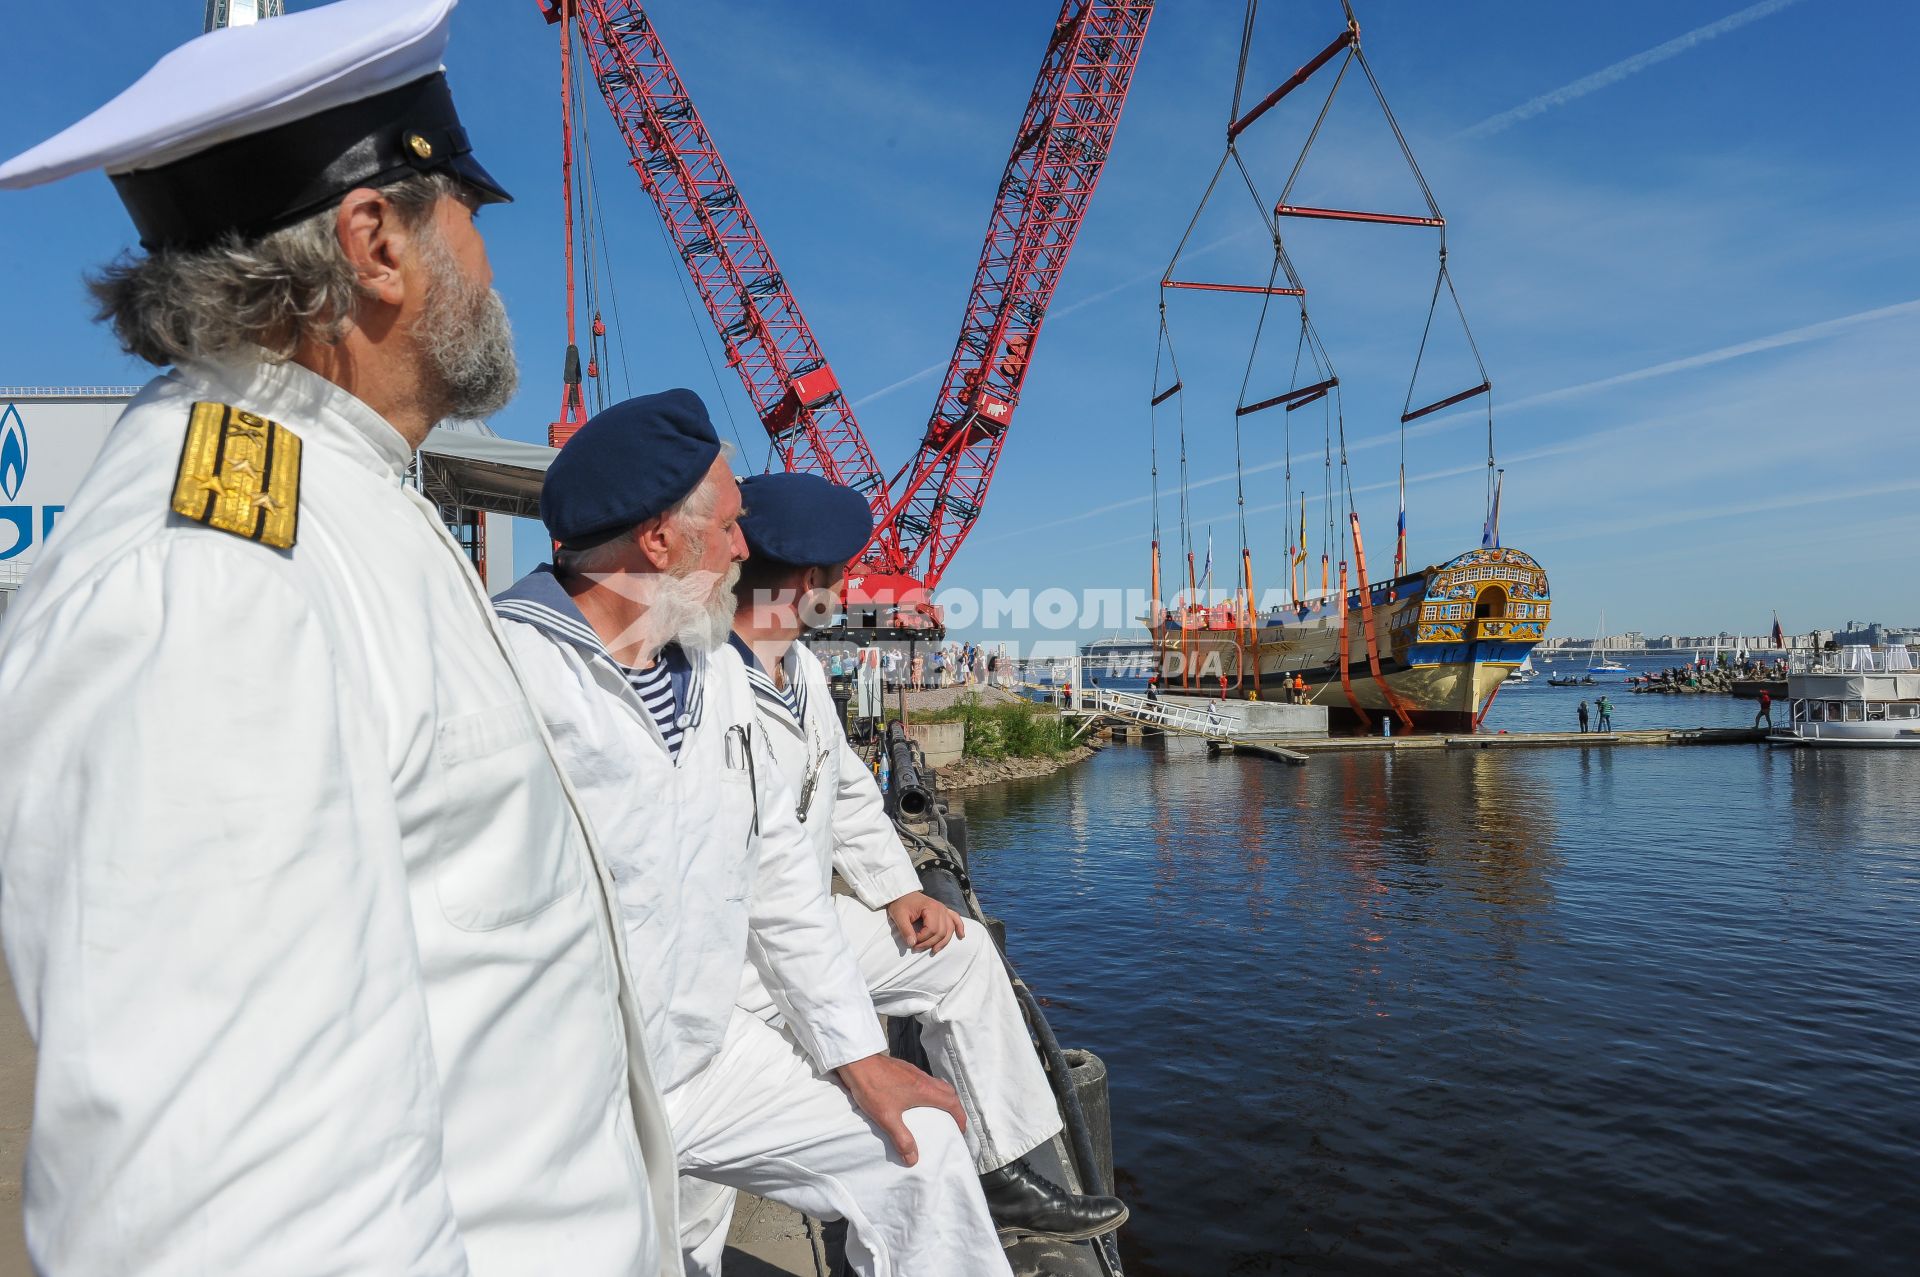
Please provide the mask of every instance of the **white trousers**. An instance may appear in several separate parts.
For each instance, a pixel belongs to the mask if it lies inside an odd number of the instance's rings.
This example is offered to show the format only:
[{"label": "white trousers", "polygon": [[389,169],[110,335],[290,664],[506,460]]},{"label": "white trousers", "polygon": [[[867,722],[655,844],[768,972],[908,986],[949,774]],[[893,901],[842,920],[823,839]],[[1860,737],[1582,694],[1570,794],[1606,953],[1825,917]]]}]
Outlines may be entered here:
[{"label": "white trousers", "polygon": [[[965,1139],[976,1169],[982,1173],[1005,1165],[1057,1135],[1062,1127],[1057,1107],[1031,1042],[998,950],[982,925],[969,921],[965,936],[955,938],[939,954],[917,953],[900,943],[885,913],[866,908],[855,897],[834,896],[841,924],[880,1013],[918,1019],[932,1072],[952,1084],[969,1119]],[[681,1238],[690,1273],[717,1274],[734,1203],[732,1190],[681,1177]],[[739,1005],[758,1019],[777,1026],[780,1016],[752,968],[748,968]]]},{"label": "white trousers", "polygon": [[[664,1097],[679,1153],[682,1200],[696,1211],[682,1223],[682,1251],[688,1274],[718,1274],[734,1192],[743,1189],[816,1217],[848,1219],[847,1259],[862,1277],[1012,1277],[966,1145],[949,1115],[934,1109],[911,1109],[903,1116],[920,1151],[917,1166],[907,1167],[880,1128],[859,1112],[842,1086],[818,1075],[791,1037],[744,1010],[735,1009],[721,1053],[706,1069]],[[725,1208],[715,1228],[716,1198]]]}]

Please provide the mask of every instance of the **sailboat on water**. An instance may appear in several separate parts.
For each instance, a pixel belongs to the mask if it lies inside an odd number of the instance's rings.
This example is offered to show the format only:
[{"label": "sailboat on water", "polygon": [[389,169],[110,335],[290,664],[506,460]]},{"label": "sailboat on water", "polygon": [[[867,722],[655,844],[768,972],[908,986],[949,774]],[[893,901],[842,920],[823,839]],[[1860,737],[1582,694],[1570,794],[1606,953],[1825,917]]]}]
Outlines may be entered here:
[{"label": "sailboat on water", "polygon": [[1604,654],[1604,645],[1606,641],[1606,634],[1604,622],[1604,611],[1602,609],[1596,636],[1587,671],[1588,675],[1603,673],[1628,673],[1628,666],[1607,658]]}]

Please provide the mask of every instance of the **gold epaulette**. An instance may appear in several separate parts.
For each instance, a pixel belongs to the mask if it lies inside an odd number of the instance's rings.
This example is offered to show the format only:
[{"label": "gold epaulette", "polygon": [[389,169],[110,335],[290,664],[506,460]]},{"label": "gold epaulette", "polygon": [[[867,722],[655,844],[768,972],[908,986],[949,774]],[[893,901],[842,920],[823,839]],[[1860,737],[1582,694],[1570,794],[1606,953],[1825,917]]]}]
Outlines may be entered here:
[{"label": "gold epaulette", "polygon": [[287,427],[225,404],[202,402],[194,404],[172,495],[172,510],[189,520],[282,550],[292,548],[296,539],[302,440]]}]

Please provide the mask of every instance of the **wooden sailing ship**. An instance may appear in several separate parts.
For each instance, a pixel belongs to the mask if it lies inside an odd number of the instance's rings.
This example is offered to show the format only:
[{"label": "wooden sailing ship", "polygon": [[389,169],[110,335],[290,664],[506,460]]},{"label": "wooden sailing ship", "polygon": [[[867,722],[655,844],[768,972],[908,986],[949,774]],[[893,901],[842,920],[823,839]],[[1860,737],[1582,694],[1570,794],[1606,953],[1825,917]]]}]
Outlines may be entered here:
[{"label": "wooden sailing ship", "polygon": [[1546,572],[1532,556],[1507,546],[1475,549],[1433,567],[1327,597],[1274,607],[1262,615],[1246,616],[1233,604],[1169,609],[1154,628],[1162,687],[1169,693],[1285,701],[1297,697],[1327,708],[1330,727],[1337,731],[1378,730],[1382,719],[1396,719],[1394,730],[1470,733],[1479,726],[1501,685],[1544,635],[1552,604]]},{"label": "wooden sailing ship", "polygon": [[[1474,731],[1500,688],[1544,635],[1552,604],[1545,570],[1530,554],[1500,545],[1500,472],[1495,461],[1491,382],[1450,275],[1444,216],[1361,48],[1359,22],[1345,0],[1346,26],[1330,43],[1251,107],[1242,98],[1258,3],[1248,6],[1223,155],[1161,280],[1159,338],[1151,394],[1153,632],[1161,687],[1168,694],[1304,701],[1326,707],[1332,730]],[[1307,289],[1281,238],[1282,223],[1295,218],[1430,230],[1438,239],[1438,269],[1400,420],[1400,517],[1391,578],[1369,581],[1349,457],[1341,380],[1307,308]],[[1200,293],[1258,298],[1258,314],[1232,423],[1241,562],[1231,601],[1218,603],[1211,589],[1211,534],[1205,572],[1195,572],[1186,394],[1169,322],[1169,300]],[[1487,506],[1481,546],[1432,567],[1412,571],[1406,548],[1407,426],[1471,401],[1486,414]],[[1426,209],[1415,213],[1389,213],[1296,204],[1294,187],[1342,83],[1362,84],[1403,157]],[[1258,594],[1248,537],[1244,421],[1281,419],[1284,506],[1300,528],[1285,557],[1289,582],[1276,604]],[[1265,278],[1192,277],[1181,265],[1203,213],[1231,170],[1226,189],[1246,188],[1274,250]],[[1237,140],[1288,97],[1331,67],[1326,96],[1276,202],[1268,206]],[[1180,534],[1185,547],[1184,594],[1162,609],[1160,463],[1163,412],[1172,417],[1178,441]],[[1308,492],[1295,487],[1295,413],[1311,407],[1322,423],[1316,468],[1323,472],[1320,590],[1310,594],[1305,577]],[[1436,320],[1457,327],[1478,379],[1451,394],[1416,397]],[[1288,327],[1268,320],[1290,303],[1299,316],[1287,389],[1269,394],[1274,370],[1262,338]]]}]

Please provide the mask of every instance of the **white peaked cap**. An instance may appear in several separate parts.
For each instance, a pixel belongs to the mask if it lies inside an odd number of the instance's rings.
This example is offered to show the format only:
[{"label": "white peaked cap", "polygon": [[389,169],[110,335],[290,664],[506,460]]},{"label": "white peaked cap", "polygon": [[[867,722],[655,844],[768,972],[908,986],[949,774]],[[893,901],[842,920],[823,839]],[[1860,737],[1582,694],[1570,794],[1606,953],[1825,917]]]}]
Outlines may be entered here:
[{"label": "white peaked cap", "polygon": [[338,0],[329,4],[250,25],[220,29],[194,39],[166,55],[128,89],[71,127],[0,166],[0,188],[28,188],[96,168],[119,174],[166,165],[215,146],[361,100],[436,73],[448,43],[450,15],[458,0]]}]

